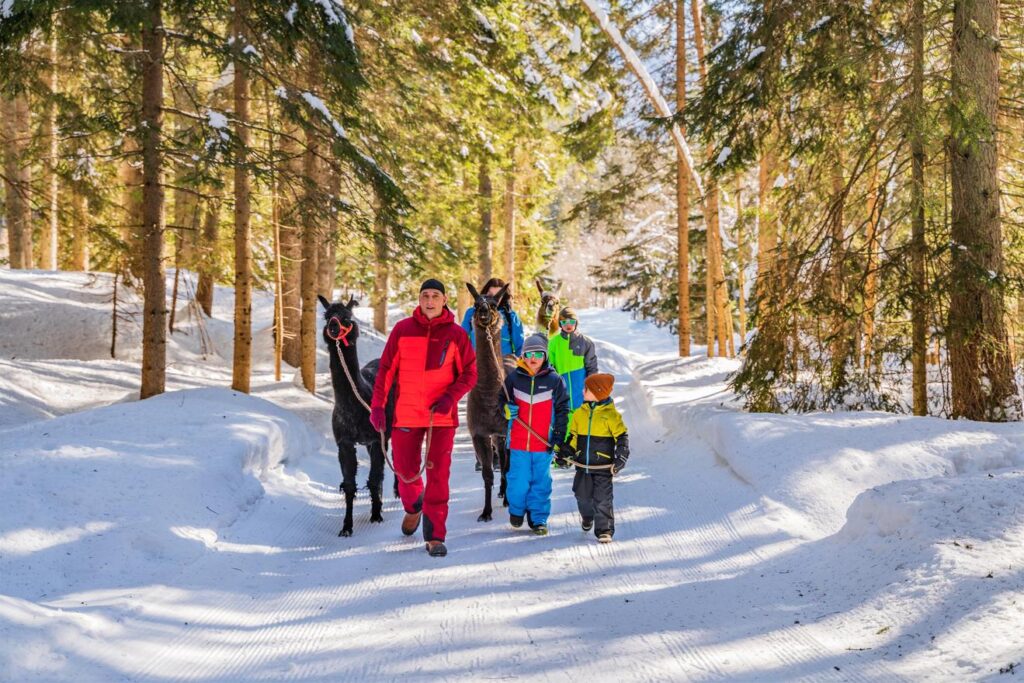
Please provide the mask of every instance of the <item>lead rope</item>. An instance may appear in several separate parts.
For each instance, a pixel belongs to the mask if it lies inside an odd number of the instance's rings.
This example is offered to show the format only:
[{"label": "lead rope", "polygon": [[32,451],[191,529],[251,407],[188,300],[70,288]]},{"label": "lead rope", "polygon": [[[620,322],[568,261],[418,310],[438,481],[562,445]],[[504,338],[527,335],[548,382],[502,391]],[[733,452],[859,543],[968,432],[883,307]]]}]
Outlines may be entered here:
[{"label": "lead rope", "polygon": [[[589,470],[611,470],[615,464],[599,465],[589,465],[585,463],[581,463],[572,458],[562,458],[567,462],[577,466],[583,467]],[[542,442],[548,448],[552,448],[552,444],[546,439],[539,434],[527,423],[517,415],[514,419],[536,438]],[[490,345],[491,352],[501,367],[501,364],[496,352],[494,351],[493,336],[489,327],[486,332]],[[512,400],[507,387],[503,380],[502,387],[506,397],[507,403],[511,404]]]},{"label": "lead rope", "polygon": [[[429,424],[426,439],[425,450],[421,458],[422,464],[416,475],[409,479],[400,474],[394,466],[383,430],[378,432],[385,460],[392,472],[403,482],[408,485],[419,480],[425,470],[433,467],[428,458],[432,436],[434,414],[431,410]],[[372,412],[371,408],[363,398],[360,393],[341,352],[341,338],[335,340],[338,357],[353,392],[359,402],[368,412]]]}]

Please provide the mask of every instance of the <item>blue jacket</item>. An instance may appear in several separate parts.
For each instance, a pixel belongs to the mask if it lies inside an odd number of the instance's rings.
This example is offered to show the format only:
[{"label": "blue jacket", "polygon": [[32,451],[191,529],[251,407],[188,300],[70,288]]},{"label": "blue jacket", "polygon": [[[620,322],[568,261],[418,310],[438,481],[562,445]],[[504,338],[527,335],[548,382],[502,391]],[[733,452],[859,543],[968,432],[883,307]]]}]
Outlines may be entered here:
[{"label": "blue jacket", "polygon": [[[516,311],[502,309],[503,324],[501,330],[501,349],[502,355],[514,355],[518,357],[521,353],[524,337],[523,325]],[[466,311],[462,324],[463,329],[469,334],[471,344],[475,349],[475,335],[472,324],[472,318],[475,311],[475,306],[471,306]]]}]

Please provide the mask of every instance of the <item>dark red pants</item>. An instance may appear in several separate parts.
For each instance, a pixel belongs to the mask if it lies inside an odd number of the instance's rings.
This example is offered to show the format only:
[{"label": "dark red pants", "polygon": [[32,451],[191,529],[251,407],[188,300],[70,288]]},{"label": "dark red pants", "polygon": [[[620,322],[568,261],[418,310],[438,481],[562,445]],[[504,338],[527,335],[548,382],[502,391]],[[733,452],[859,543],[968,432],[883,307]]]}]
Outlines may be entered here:
[{"label": "dark red pants", "polygon": [[[399,476],[399,494],[406,513],[416,512],[417,501],[422,497],[422,510],[424,517],[422,521],[424,539],[444,541],[446,537],[446,522],[448,514],[450,465],[456,427],[434,427],[431,436],[426,468],[426,485],[422,476],[415,476],[422,465],[423,441],[427,433],[427,428],[406,428],[394,427],[391,436],[392,454],[395,468]],[[411,484],[402,480],[408,480],[414,478]]]}]

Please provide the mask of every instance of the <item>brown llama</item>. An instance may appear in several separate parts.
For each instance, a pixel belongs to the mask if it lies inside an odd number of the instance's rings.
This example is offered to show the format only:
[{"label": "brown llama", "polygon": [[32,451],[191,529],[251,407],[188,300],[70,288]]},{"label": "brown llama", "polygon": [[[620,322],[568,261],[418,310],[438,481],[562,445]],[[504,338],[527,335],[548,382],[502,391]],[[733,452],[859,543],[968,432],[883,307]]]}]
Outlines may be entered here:
[{"label": "brown llama", "polygon": [[468,395],[466,417],[477,459],[480,464],[485,491],[484,508],[477,521],[492,521],[492,492],[494,480],[494,453],[499,455],[501,478],[499,496],[504,498],[506,487],[506,474],[508,470],[508,454],[505,445],[507,422],[502,415],[501,407],[505,401],[503,389],[506,372],[501,352],[501,331],[503,317],[499,309],[508,300],[508,283],[494,297],[481,295],[472,284],[465,283],[474,300],[475,309],[472,319],[474,331],[478,381]]},{"label": "brown llama", "polygon": [[560,307],[560,300],[558,291],[553,292],[545,289],[539,279],[535,279],[535,283],[540,294],[541,298],[536,318],[536,324],[539,331],[546,330],[549,337],[559,332],[557,315]]}]

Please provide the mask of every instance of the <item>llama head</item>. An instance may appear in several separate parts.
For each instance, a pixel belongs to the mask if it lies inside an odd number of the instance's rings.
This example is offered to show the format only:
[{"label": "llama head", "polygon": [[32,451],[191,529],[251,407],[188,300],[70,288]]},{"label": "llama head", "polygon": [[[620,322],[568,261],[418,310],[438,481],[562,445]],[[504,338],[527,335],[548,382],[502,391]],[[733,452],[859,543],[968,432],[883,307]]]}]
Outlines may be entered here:
[{"label": "llama head", "polygon": [[509,296],[509,284],[504,285],[494,296],[480,294],[472,284],[466,283],[467,288],[474,300],[474,323],[476,327],[483,329],[500,329],[502,319],[499,308],[507,303]]},{"label": "llama head", "polygon": [[559,308],[560,302],[559,291],[554,291],[546,290],[538,278],[535,282],[541,297],[540,306],[538,312],[538,319],[549,321],[556,315]]},{"label": "llama head", "polygon": [[322,296],[317,296],[324,309],[324,316],[325,324],[323,330],[323,336],[328,345],[340,341],[345,345],[355,342],[359,335],[359,326],[354,316],[354,309],[360,303],[351,296],[348,303],[336,302],[332,303]]}]

